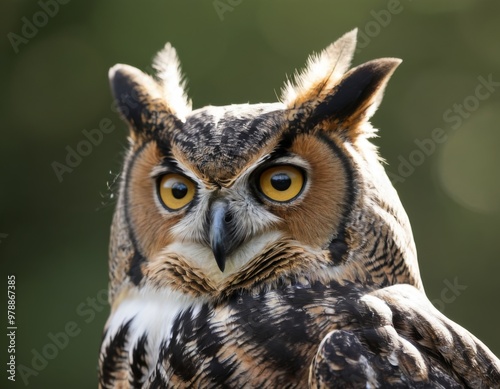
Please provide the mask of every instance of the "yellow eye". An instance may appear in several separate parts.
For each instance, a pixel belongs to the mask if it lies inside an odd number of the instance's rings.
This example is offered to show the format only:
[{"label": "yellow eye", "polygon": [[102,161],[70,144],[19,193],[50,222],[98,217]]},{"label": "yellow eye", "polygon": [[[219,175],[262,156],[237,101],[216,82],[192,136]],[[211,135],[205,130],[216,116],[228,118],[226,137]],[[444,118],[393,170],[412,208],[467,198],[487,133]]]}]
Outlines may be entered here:
[{"label": "yellow eye", "polygon": [[300,194],[304,184],[304,177],[302,171],[292,166],[283,165],[281,166],[275,166],[268,169],[263,172],[260,177],[259,182],[261,192],[269,199],[278,202],[287,202],[292,200]]},{"label": "yellow eye", "polygon": [[193,182],[187,178],[179,174],[170,173],[165,175],[160,178],[159,187],[159,191],[160,199],[167,208],[174,211],[180,209],[188,204],[193,200],[195,192],[195,186]]}]

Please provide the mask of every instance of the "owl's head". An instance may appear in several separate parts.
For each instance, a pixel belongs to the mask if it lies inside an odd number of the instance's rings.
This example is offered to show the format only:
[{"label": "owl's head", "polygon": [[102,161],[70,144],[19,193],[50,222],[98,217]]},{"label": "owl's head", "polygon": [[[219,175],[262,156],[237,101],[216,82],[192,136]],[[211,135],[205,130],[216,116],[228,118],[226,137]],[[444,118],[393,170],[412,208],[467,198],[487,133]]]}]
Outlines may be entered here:
[{"label": "owl's head", "polygon": [[354,280],[368,283],[389,284],[404,282],[421,287],[412,234],[406,215],[369,138],[375,136],[369,120],[380,103],[387,81],[401,61],[393,58],[377,59],[348,70],[355,48],[356,30],[346,34],[319,54],[309,58],[306,69],[295,76],[295,83],[287,82],[279,103],[208,106],[194,111],[186,95],[175,50],[168,43],[154,60],[155,78],[131,66],[117,65],[110,70],[111,87],[122,116],[130,126],[130,146],[126,156],[112,230],[110,254],[111,300],[130,288],[170,288],[191,295],[217,298],[229,292],[299,278],[311,281],[321,279]]}]

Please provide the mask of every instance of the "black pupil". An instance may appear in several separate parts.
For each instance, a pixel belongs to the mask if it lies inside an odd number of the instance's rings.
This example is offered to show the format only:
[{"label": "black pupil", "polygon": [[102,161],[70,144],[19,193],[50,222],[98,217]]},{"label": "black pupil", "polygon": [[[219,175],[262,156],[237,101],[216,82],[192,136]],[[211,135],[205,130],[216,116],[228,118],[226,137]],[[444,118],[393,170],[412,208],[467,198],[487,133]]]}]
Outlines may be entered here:
[{"label": "black pupil", "polygon": [[284,191],[288,189],[291,185],[291,179],[287,174],[283,173],[279,173],[274,175],[271,177],[271,184],[273,188],[279,191]]},{"label": "black pupil", "polygon": [[184,198],[187,194],[188,190],[187,186],[183,183],[181,182],[176,182],[172,187],[172,194],[176,199],[180,199]]}]

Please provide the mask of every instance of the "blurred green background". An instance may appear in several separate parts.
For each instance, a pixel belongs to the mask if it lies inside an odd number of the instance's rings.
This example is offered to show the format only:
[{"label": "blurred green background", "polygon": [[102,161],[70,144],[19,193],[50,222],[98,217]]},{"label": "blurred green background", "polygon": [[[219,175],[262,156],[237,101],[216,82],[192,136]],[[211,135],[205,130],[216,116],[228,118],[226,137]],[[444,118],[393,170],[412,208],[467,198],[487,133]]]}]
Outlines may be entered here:
[{"label": "blurred green background", "polygon": [[[109,308],[103,303],[107,281],[107,248],[113,205],[108,187],[119,170],[126,141],[126,127],[112,110],[107,78],[108,68],[119,61],[148,70],[153,55],[169,40],[179,52],[195,108],[208,104],[273,102],[287,76],[303,65],[310,52],[318,51],[355,26],[360,29],[360,47],[353,64],[384,56],[401,57],[404,61],[391,80],[383,103],[373,122],[382,136],[375,140],[387,162],[399,192],[413,226],[424,284],[430,299],[450,317],[469,329],[499,355],[500,275],[500,128],[500,1],[453,0],[400,0],[363,2],[268,0],[172,1],[60,0],[56,9],[53,0],[32,1],[6,0],[1,5],[0,76],[1,114],[0,161],[0,244],[2,288],[7,289],[6,274],[15,274],[17,282],[17,363],[30,369],[16,375],[16,385],[10,385],[3,371],[0,386],[63,387],[82,388],[97,387],[96,371],[99,342]],[[64,164],[68,147],[75,148],[85,137],[82,131],[94,129],[107,117],[116,127],[70,172],[64,173],[59,181],[52,167],[54,161]],[[447,136],[445,143],[425,143],[435,128],[441,128]],[[481,76],[490,82],[489,89],[479,86]],[[7,359],[7,344],[1,350],[3,367]],[[418,142],[428,144],[426,155],[419,151]],[[52,357],[44,363],[36,353]],[[2,313],[2,325],[6,326],[6,313]],[[64,331],[76,336],[61,336]]]}]

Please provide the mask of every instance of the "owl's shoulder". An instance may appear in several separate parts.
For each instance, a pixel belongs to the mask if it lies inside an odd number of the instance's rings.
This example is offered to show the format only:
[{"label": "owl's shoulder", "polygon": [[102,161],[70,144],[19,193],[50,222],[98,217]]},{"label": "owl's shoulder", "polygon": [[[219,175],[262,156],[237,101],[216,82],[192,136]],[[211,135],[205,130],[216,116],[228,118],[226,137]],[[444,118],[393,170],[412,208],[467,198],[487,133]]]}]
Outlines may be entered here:
[{"label": "owl's shoulder", "polygon": [[498,360],[484,344],[463,328],[447,318],[434,308],[421,291],[410,285],[401,284],[379,289],[365,294],[353,304],[349,304],[350,308],[347,316],[351,317],[351,324],[331,331],[322,340],[311,365],[309,380],[312,387],[330,387],[334,384],[340,387],[350,387],[354,384],[364,387],[403,387],[428,388],[433,387],[452,388],[473,387],[497,387],[500,383],[500,365]]}]

